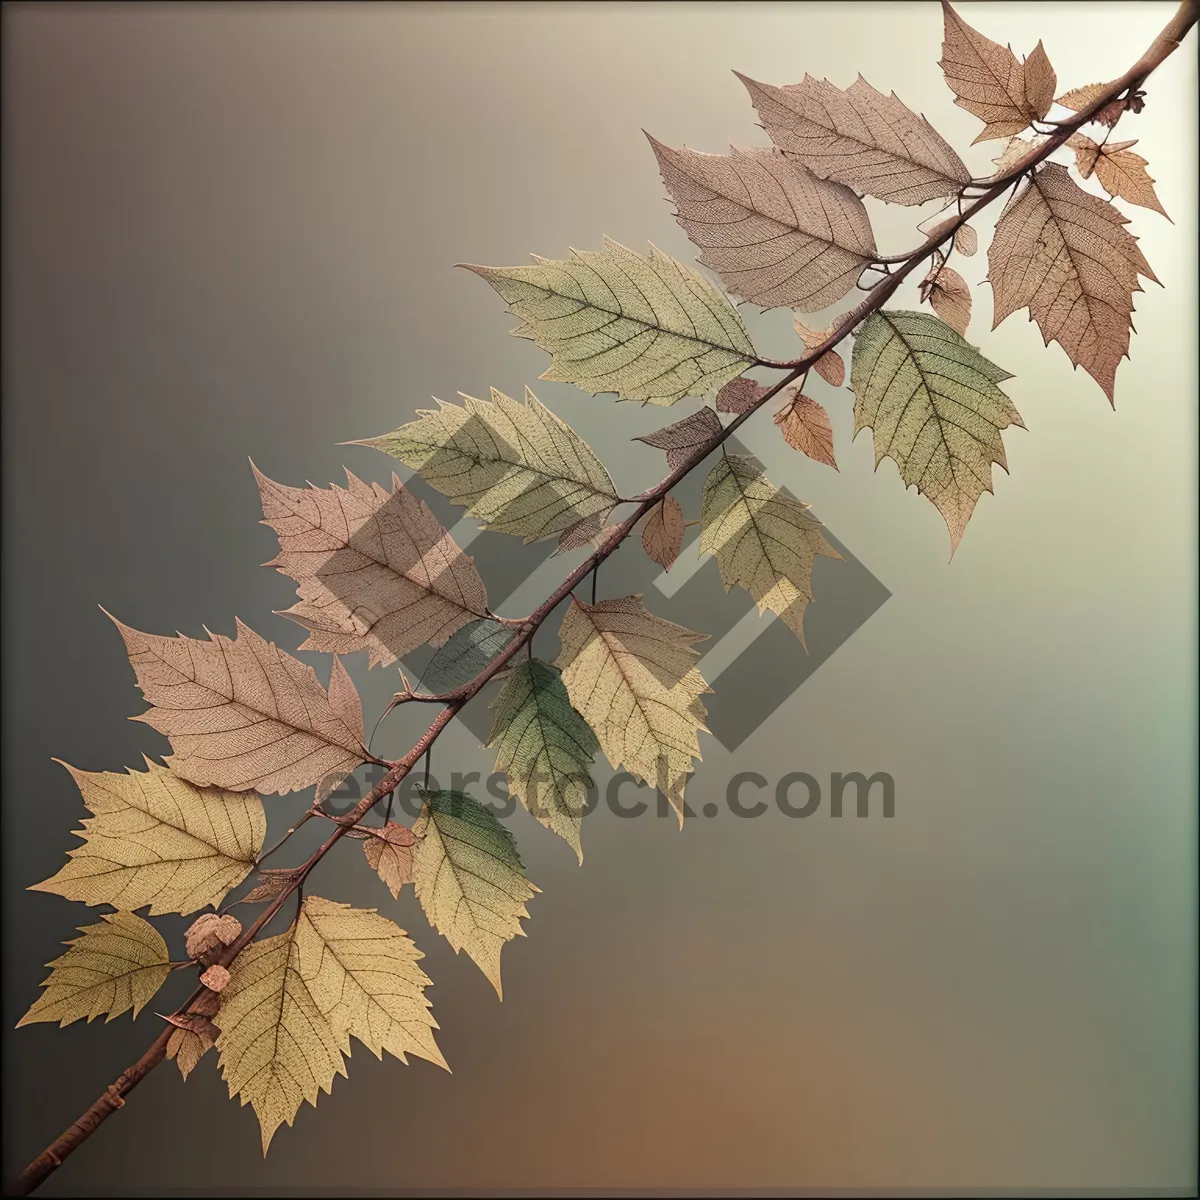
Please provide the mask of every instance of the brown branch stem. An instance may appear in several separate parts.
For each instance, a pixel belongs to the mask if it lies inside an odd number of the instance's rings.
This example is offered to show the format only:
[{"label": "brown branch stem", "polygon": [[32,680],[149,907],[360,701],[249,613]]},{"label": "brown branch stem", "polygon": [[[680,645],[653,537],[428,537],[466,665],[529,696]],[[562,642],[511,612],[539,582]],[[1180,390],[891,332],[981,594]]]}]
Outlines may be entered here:
[{"label": "brown branch stem", "polygon": [[[1139,86],[1176,48],[1197,20],[1198,0],[1183,0],[1179,9],[1138,62],[1085,110],[1057,128],[1045,143],[1001,175],[967,185],[987,189],[962,210],[952,225],[941,229],[908,256],[898,259],[878,259],[879,263],[899,262],[899,269],[885,276],[856,307],[837,321],[826,339],[792,362],[757,361],[753,365],[774,367],[788,373],[708,443],[651,489],[628,500],[638,506],[628,517],[604,533],[595,552],[577,566],[542,605],[524,619],[499,619],[519,632],[512,642],[472,680],[456,691],[440,697],[412,695],[412,699],[445,701],[445,706],[411,750],[400,759],[386,764],[388,772],[346,817],[337,819],[329,837],[306,860],[291,883],[216,961],[227,968],[278,912],[330,849],[384,797],[400,784],[458,712],[531,640],[539,627],[565,598],[623,543],[635,526],[670,490],[722,444],[763,405],[806,372],[820,356],[837,345],[894,294],[901,282],[972,216],[1000,196],[1013,183],[1047,157],[1102,108],[1124,92]],[[124,1102],[124,1096],[164,1058],[172,1027],[168,1026],[141,1056],[68,1129],[27,1166],[11,1192],[22,1197],[36,1188]],[[201,987],[179,1012],[189,1013],[207,990]]]}]

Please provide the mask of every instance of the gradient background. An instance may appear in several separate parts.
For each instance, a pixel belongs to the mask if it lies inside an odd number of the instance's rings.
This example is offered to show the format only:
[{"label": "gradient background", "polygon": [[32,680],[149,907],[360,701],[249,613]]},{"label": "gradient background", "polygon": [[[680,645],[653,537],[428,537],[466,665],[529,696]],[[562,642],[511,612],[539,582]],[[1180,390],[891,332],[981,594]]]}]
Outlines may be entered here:
[{"label": "gradient background", "polygon": [[[1019,314],[990,334],[990,292],[977,285],[971,339],[1017,376],[1007,387],[1029,429],[1006,435],[1011,470],[981,502],[952,567],[942,520],[852,433],[851,395],[812,384],[833,415],[840,475],[796,456],[763,415],[743,432],[774,478],[813,505],[893,597],[734,755],[709,738],[688,799],[719,802],[734,771],[889,771],[896,780],[896,818],[784,818],[620,821],[603,808],[584,824],[585,864],[522,811],[511,819],[538,896],[523,940],[505,949],[505,1002],[426,925],[410,893],[394,903],[346,842],[323,868],[319,892],[392,914],[425,950],[441,1044],[455,1073],[355,1052],[347,1079],[280,1133],[264,1163],[254,1116],[228,1100],[211,1055],[186,1085],[168,1064],[44,1187],[45,1194],[533,1188],[1188,1189],[1196,1172],[1196,64],[1195,36],[1151,81],[1145,114],[1125,120],[1175,221],[1124,206],[1164,287],[1138,297],[1133,359],[1118,371],[1117,409]],[[117,769],[167,745],[130,716],[144,710],[119,638],[96,604],[147,631],[232,632],[234,614],[291,649],[303,633],[270,611],[292,603],[292,583],[258,566],[273,553],[246,458],[282,482],[389,477],[389,459],[338,442],[390,430],[435,396],[534,388],[600,451],[623,489],[659,478],[658,452],[626,440],[672,418],[542,382],[543,352],[513,337],[501,301],[455,261],[511,264],[615,239],[693,259],[639,130],[707,150],[765,142],[734,68],[782,84],[811,71],[847,86],[859,70],[966,148],[980,124],[955,105],[938,72],[942,19],[935,3],[669,6],[5,6],[4,796],[6,1177],[71,1121],[156,1034],[156,1019],[12,1031],[62,941],[96,912],[22,889],[58,869],[83,805],[54,754],[87,769]],[[1064,87],[1116,76],[1149,44],[1172,4],[970,4],[967,20],[1023,53],[1042,37]],[[487,773],[492,760],[465,729],[453,728],[438,744],[438,765]],[[910,248],[917,212],[869,203],[884,252]],[[788,313],[748,317],[763,353],[795,355]],[[395,674],[350,663],[371,714],[395,688]],[[398,754],[418,728],[406,711],[378,745]],[[296,797],[267,799],[274,830],[305,805]],[[962,152],[977,175],[990,171],[991,142]],[[980,286],[984,254],[955,265]]]}]

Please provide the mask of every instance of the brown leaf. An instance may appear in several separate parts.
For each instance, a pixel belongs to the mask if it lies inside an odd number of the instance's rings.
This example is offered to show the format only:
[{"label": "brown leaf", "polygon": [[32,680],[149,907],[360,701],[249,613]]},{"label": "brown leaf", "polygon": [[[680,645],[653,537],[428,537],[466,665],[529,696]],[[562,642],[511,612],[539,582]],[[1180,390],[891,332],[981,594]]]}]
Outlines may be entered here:
[{"label": "brown leaf", "polygon": [[752,379],[743,376],[731,381],[722,387],[716,396],[716,409],[721,412],[739,414],[753,408],[767,389]]},{"label": "brown leaf", "polygon": [[566,552],[595,542],[597,538],[608,527],[605,514],[599,512],[588,515],[566,529],[559,535],[556,552]]},{"label": "brown leaf", "polygon": [[973,256],[977,252],[978,244],[977,232],[971,225],[961,225],[954,235],[954,247],[957,252],[965,257]]},{"label": "brown leaf", "polygon": [[912,112],[894,94],[884,95],[860,77],[845,91],[828,82],[806,75],[802,83],[781,87],[761,83],[735,72],[745,85],[773,143],[789,157],[798,158],[813,174],[848,185],[857,192],[895,203],[915,206],[935,197],[955,194],[971,175],[954,151],[924,118]]},{"label": "brown leaf", "polygon": [[1000,155],[992,160],[995,166],[997,175],[1006,173],[1028,154],[1048,140],[1048,135],[1035,134],[1032,138],[1025,138],[1017,136],[1011,137],[1007,142]]},{"label": "brown leaf", "polygon": [[[836,350],[827,350],[813,365],[813,369],[833,387],[841,387],[845,380],[845,362]],[[821,344],[832,332],[832,327],[819,331],[810,330],[796,318],[793,322],[795,331],[808,349]]]},{"label": "brown leaf", "polygon": [[213,1045],[220,1029],[205,1017],[187,1014],[163,1017],[175,1027],[168,1040],[166,1050],[167,1057],[176,1061],[182,1077],[186,1080],[201,1058]]},{"label": "brown leaf", "polygon": [[814,460],[838,469],[834,455],[833,436],[830,420],[827,411],[819,403],[804,395],[796,393],[790,403],[774,415],[774,420],[789,445]]},{"label": "brown leaf", "polygon": [[233,943],[240,935],[242,931],[241,923],[231,914],[219,915],[215,913],[206,913],[197,918],[188,928],[185,933],[185,948],[189,959],[206,960],[213,952]]},{"label": "brown leaf", "polygon": [[225,989],[230,979],[230,973],[225,967],[218,965],[212,965],[200,977],[200,982],[212,992],[219,993]]},{"label": "brown leaf", "polygon": [[414,880],[412,848],[416,841],[411,829],[399,822],[389,821],[380,830],[364,842],[364,853],[368,863],[389,889],[394,898],[398,898],[401,888]]},{"label": "brown leaf", "polygon": [[237,639],[209,633],[209,642],[181,636],[173,638],[139,632],[112,618],[120,631],[144,696],[154,707],[138,718],[169,737],[175,754],[164,762],[181,777],[197,785],[280,793],[302,790],[338,770],[351,770],[370,757],[361,739],[361,707],[349,699],[354,687],[347,677],[339,683],[341,716],[310,667],[277,648],[237,620]]},{"label": "brown leaf", "polygon": [[650,513],[643,528],[642,543],[647,555],[665,570],[669,570],[681,551],[685,528],[682,510],[676,500],[668,495]]},{"label": "brown leaf", "polygon": [[921,299],[930,303],[938,316],[964,337],[971,315],[972,300],[967,283],[957,272],[941,264],[935,264],[920,285]]},{"label": "brown leaf", "polygon": [[157,1014],[163,1019],[177,1028],[194,1032],[202,1037],[208,1038],[211,1043],[219,1034],[219,1029],[208,1016],[196,1013],[181,1012],[173,1014]]},{"label": "brown leaf", "polygon": [[[1111,82],[1087,84],[1064,93],[1056,102],[1076,112],[1083,112],[1113,86]],[[1093,116],[1092,120],[1110,127],[1114,126],[1125,109],[1125,103],[1119,100],[1113,100]],[[1141,103],[1131,100],[1130,107],[1136,112],[1141,110]]]},{"label": "brown leaf", "polygon": [[1136,140],[1101,145],[1076,132],[1066,142],[1075,151],[1077,168],[1085,180],[1094,172],[1100,183],[1111,196],[1119,196],[1131,203],[1157,211],[1170,221],[1170,217],[1161,206],[1153,187],[1154,181],[1146,172],[1147,160],[1130,151]]},{"label": "brown leaf", "polygon": [[701,251],[700,262],[715,271],[732,294],[765,308],[788,307],[812,313],[837,302],[852,289],[863,269],[877,254],[869,220],[861,200],[846,186],[820,177],[773,149],[734,150],[730,155],[707,154],[687,149],[674,150],[650,138],[663,178],[677,207],[676,219]]},{"label": "brown leaf", "polygon": [[712,408],[703,407],[684,419],[667,426],[651,434],[633,439],[666,451],[667,468],[672,471],[697,455],[701,448],[712,444],[722,431],[721,422]]},{"label": "brown leaf", "polygon": [[199,1016],[214,1017],[219,1013],[221,1001],[220,996],[211,991],[203,991],[199,996],[189,1007],[192,1013]]},{"label": "brown leaf", "polygon": [[1009,47],[998,45],[971,27],[943,0],[945,29],[941,64],[946,82],[956,96],[956,103],[985,122],[985,127],[973,142],[1016,134],[1045,115],[1053,98],[1055,76],[1040,42],[1023,65]]},{"label": "brown leaf", "polygon": [[258,884],[241,899],[244,903],[261,903],[275,899],[292,885],[302,874],[302,868],[260,868],[258,872]]},{"label": "brown leaf", "polygon": [[999,218],[989,252],[989,279],[994,291],[994,327],[1018,308],[1027,307],[1047,343],[1057,340],[1075,365],[1083,367],[1098,382],[1113,403],[1116,368],[1128,354],[1134,291],[1141,291],[1138,274],[1157,282],[1134,237],[1123,228],[1129,221],[1109,203],[1080,189],[1061,164],[1047,163],[1008,203]]},{"label": "brown leaf", "polygon": [[464,554],[425,504],[394,476],[391,492],[377,484],[368,485],[347,471],[348,487],[294,488],[272,482],[251,464],[259,487],[265,520],[279,537],[280,553],[267,564],[298,582],[299,602],[283,613],[310,632],[300,649],[347,654],[367,649],[370,666],[387,665],[425,644],[440,645],[458,628],[487,614],[486,590],[470,556]]}]

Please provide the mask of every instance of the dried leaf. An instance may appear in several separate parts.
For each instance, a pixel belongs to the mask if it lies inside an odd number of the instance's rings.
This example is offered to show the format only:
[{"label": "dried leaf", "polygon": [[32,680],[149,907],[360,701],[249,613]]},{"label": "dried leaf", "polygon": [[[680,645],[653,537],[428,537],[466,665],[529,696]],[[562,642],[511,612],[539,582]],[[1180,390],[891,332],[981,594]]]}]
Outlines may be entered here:
[{"label": "dried leaf", "polygon": [[190,959],[205,960],[211,955],[236,941],[242,931],[241,923],[231,914],[219,915],[215,913],[205,913],[196,919],[185,932],[185,941],[186,953]]},{"label": "dried leaf", "polygon": [[400,890],[407,884],[414,881],[412,847],[416,840],[409,827],[394,821],[388,821],[382,831],[382,836],[369,834],[363,844],[364,853],[368,863],[388,888],[394,898],[398,898]]},{"label": "dried leaf", "polygon": [[1136,140],[1101,145],[1076,132],[1066,142],[1075,151],[1077,168],[1085,180],[1094,172],[1109,196],[1119,196],[1131,203],[1152,209],[1171,220],[1159,202],[1153,186],[1154,181],[1146,172],[1147,160],[1129,150],[1136,144]]},{"label": "dried leaf", "polygon": [[257,794],[196,786],[146,758],[147,772],[85,772],[62,762],[72,776],[92,817],[83,819],[83,845],[69,850],[70,860],[52,878],[31,886],[30,890],[50,892],[91,905],[104,904],[130,911],[149,905],[151,916],[172,912],[186,914],[216,904],[249,873],[264,842],[267,820]]},{"label": "dried leaf", "polygon": [[602,252],[574,251],[575,259],[559,261],[535,256],[535,265],[505,268],[467,266],[494,287],[522,323],[514,335],[532,340],[552,355],[551,366],[540,378],[572,383],[591,393],[616,392],[620,398],[669,405],[685,395],[707,395],[757,361],[752,343],[737,310],[703,276],[652,247],[648,258],[606,237]]},{"label": "dried leaf", "polygon": [[920,286],[921,300],[929,302],[939,317],[964,337],[970,320],[972,301],[968,285],[958,273],[942,264],[934,264]]},{"label": "dried leaf", "polygon": [[[1084,85],[1070,90],[1057,99],[1057,103],[1076,112],[1082,112],[1100,99],[1113,85],[1111,80],[1109,83],[1096,83]],[[1124,101],[1114,100],[1095,113],[1092,120],[1110,127],[1114,126],[1126,108]],[[1130,103],[1130,107],[1136,112],[1141,110],[1141,104]]]},{"label": "dried leaf", "polygon": [[999,217],[989,252],[989,280],[994,292],[994,327],[1016,310],[1027,306],[1046,343],[1057,340],[1074,364],[1085,368],[1113,403],[1116,368],[1128,354],[1134,291],[1141,291],[1138,274],[1157,282],[1134,237],[1123,228],[1129,221],[1109,203],[1082,190],[1071,178],[1066,167],[1049,162],[1007,204]]},{"label": "dried leaf", "polygon": [[274,483],[254,468],[266,521],[279,536],[280,552],[268,565],[297,581],[300,601],[283,613],[310,632],[300,649],[347,654],[367,649],[370,666],[387,665],[424,644],[440,645],[458,628],[487,612],[486,590],[470,556],[464,554],[426,505],[394,476],[391,493],[378,484],[368,485],[347,471],[348,488],[294,488]]},{"label": "dried leaf", "polygon": [[991,469],[994,462],[1007,470],[1001,431],[1011,425],[1024,426],[1018,413],[997,384],[1011,377],[938,318],[917,312],[883,311],[870,315],[856,334],[851,369],[851,387],[855,394],[855,434],[864,428],[872,428],[876,465],[888,456],[898,464],[902,480],[926,495],[944,516],[954,553],[982,491],[992,491]]},{"label": "dried leaf", "polygon": [[511,628],[493,619],[480,619],[462,627],[437,652],[424,669],[419,682],[422,690],[434,694],[444,694],[456,689],[473,679],[511,643],[516,634]]},{"label": "dried leaf", "polygon": [[676,560],[682,548],[685,526],[683,514],[678,502],[668,495],[649,513],[643,527],[642,544],[648,556],[667,572]]},{"label": "dried leaf", "polygon": [[737,585],[750,592],[760,615],[768,608],[777,614],[804,646],[803,615],[812,597],[812,569],[817,554],[841,558],[821,533],[821,523],[811,516],[806,505],[782,493],[769,482],[753,458],[725,453],[708,475],[703,486],[701,551],[716,556],[726,591]]},{"label": "dried leaf", "polygon": [[860,77],[845,91],[828,82],[806,75],[802,83],[781,87],[761,83],[735,72],[746,86],[766,130],[776,148],[800,160],[813,174],[850,186],[855,192],[895,203],[914,206],[940,196],[955,195],[971,175],[954,151],[924,118],[910,111],[894,94],[884,95]]},{"label": "dried leaf", "polygon": [[539,822],[568,842],[581,862],[580,828],[590,789],[595,786],[588,772],[599,747],[589,726],[572,707],[558,669],[534,658],[513,668],[492,706],[493,721],[487,744],[497,748],[495,769],[507,774],[510,790]]},{"label": "dried leaf", "polygon": [[144,696],[154,707],[137,719],[167,735],[176,754],[164,761],[178,775],[198,785],[281,794],[302,789],[339,770],[351,770],[370,757],[355,729],[336,713],[311,667],[284,653],[238,621],[236,640],[210,633],[210,641],[141,633],[112,618],[120,631]]},{"label": "dried leaf", "polygon": [[259,868],[257,885],[242,898],[241,903],[262,903],[276,898],[291,887],[303,874],[303,868]]},{"label": "dried leaf", "polygon": [[107,1022],[132,1008],[134,1019],[159,989],[171,970],[167,945],[154,927],[131,912],[104,913],[102,922],[78,929],[83,936],[66,943],[68,951],[48,964],[53,972],[41,985],[46,989],[17,1023],[17,1027],[36,1022],[59,1022],[60,1028],[84,1017],[88,1022],[105,1013]]},{"label": "dried leaf", "polygon": [[200,977],[200,982],[211,991],[220,994],[227,988],[231,977],[230,972],[223,965],[212,965]]},{"label": "dried leaf", "polygon": [[446,1066],[430,1032],[436,1027],[423,992],[431,981],[415,964],[422,956],[401,929],[372,910],[354,909],[312,895],[305,899],[294,925],[285,933],[249,945],[234,963],[231,980],[222,997],[218,1047],[223,1075],[232,1095],[253,1106],[261,1125],[264,1155],[278,1126],[291,1125],[303,1101],[315,1105],[321,1091],[330,1092],[335,1074],[346,1075],[343,1056],[350,1056],[352,1035],[380,1058],[384,1048],[404,1062],[409,1052]]},{"label": "dried leaf", "polygon": [[166,1048],[166,1057],[176,1061],[182,1077],[186,1080],[199,1061],[215,1043],[220,1031],[207,1017],[182,1014],[163,1018],[178,1027],[170,1034]]},{"label": "dried leaf", "polygon": [[723,431],[720,420],[712,409],[704,407],[687,417],[652,433],[633,439],[666,451],[667,468],[672,471],[700,454],[704,447],[711,446]]},{"label": "dried leaf", "polygon": [[636,780],[656,786],[676,809],[682,826],[685,781],[700,753],[697,732],[705,729],[706,708],[700,696],[711,691],[694,664],[698,654],[693,644],[707,637],[656,616],[646,609],[639,594],[586,604],[573,597],[560,627],[561,652],[556,662],[572,704],[594,732],[611,765],[625,768]]},{"label": "dried leaf", "polygon": [[838,469],[834,455],[833,434],[829,416],[825,408],[815,401],[789,388],[791,398],[785,406],[775,414],[774,420],[789,445],[814,460]]},{"label": "dried leaf", "polygon": [[1023,65],[1009,47],[998,45],[971,27],[943,0],[945,28],[941,66],[947,83],[956,96],[955,103],[986,122],[984,130],[974,139],[975,143],[1020,132],[1032,122],[1045,116],[1052,101],[1055,82],[1054,73],[1040,42]]},{"label": "dried leaf", "polygon": [[707,154],[688,149],[674,150],[650,138],[665,183],[677,207],[677,220],[701,251],[700,262],[715,271],[732,294],[765,308],[787,307],[813,313],[845,297],[877,252],[866,208],[850,188],[815,175],[798,162],[770,149],[735,150],[729,155]]},{"label": "dried leaf", "polygon": [[[814,370],[833,387],[841,387],[845,379],[845,362],[836,350],[828,350],[817,359],[813,366]],[[806,350],[819,345],[826,340],[833,331],[832,327],[818,331],[811,330],[800,322],[797,317],[793,322],[795,331],[805,344]]]},{"label": "dried leaf", "polygon": [[[715,402],[717,411],[738,414],[754,408],[767,389],[752,379],[744,376],[733,380],[723,386],[718,393]],[[720,423],[716,422],[716,428],[720,430]],[[709,422],[710,430],[713,425]]]},{"label": "dried leaf", "polygon": [[609,513],[619,498],[608,472],[584,440],[526,389],[524,405],[493,388],[490,401],[462,395],[463,407],[439,401],[436,410],[418,410],[416,420],[388,434],[356,444],[375,446],[420,472],[422,478],[490,530],[522,536],[526,542],[557,535],[587,517]]},{"label": "dried leaf", "polygon": [[525,905],[539,890],[527,880],[511,833],[500,824],[495,815],[465,793],[454,791],[422,791],[423,807],[412,832],[420,839],[413,852],[416,895],[433,927],[444,935],[456,953],[463,949],[480,968],[502,998],[499,957],[504,943],[523,933],[519,919],[529,917]]},{"label": "dried leaf", "polygon": [[605,521],[605,514],[595,513],[571,525],[559,535],[556,553],[567,552],[591,544],[596,544],[601,534],[613,527]]},{"label": "dried leaf", "polygon": [[954,249],[966,258],[972,256],[977,252],[978,244],[978,239],[976,231],[971,225],[967,224],[959,227],[956,231],[954,237]]},{"label": "dried leaf", "polygon": [[1048,135],[1035,134],[1032,138],[1026,138],[1015,136],[1008,139],[1000,155],[993,160],[997,175],[1004,174],[1013,168],[1024,157],[1048,140]]}]

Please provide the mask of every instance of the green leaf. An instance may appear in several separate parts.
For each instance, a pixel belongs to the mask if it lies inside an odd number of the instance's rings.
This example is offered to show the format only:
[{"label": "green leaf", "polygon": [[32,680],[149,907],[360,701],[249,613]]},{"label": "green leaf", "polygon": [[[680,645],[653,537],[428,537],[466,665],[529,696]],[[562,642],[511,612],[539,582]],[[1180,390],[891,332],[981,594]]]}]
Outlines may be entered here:
[{"label": "green leaf", "polygon": [[850,383],[855,396],[855,431],[872,428],[876,466],[886,456],[897,462],[904,483],[918,488],[940,511],[950,532],[953,555],[982,491],[992,491],[991,470],[993,462],[1007,470],[1001,431],[1011,425],[1025,428],[1019,414],[997,384],[1013,376],[982,356],[978,350],[937,317],[906,311],[885,311],[871,314],[855,334]]},{"label": "green leaf", "polygon": [[525,322],[513,333],[533,341],[551,354],[551,365],[541,378],[572,383],[591,393],[616,392],[620,398],[669,405],[685,395],[707,396],[758,360],[738,311],[706,278],[651,246],[650,256],[642,256],[607,237],[602,251],[573,251],[575,260],[552,260],[534,256],[536,265],[502,268],[466,265],[489,283],[509,305],[509,311]]},{"label": "green leaf", "polygon": [[41,985],[46,989],[19,1022],[17,1027],[36,1022],[58,1022],[62,1027],[84,1017],[89,1023],[96,1017],[107,1013],[106,1022],[132,1008],[134,1018],[160,988],[171,968],[166,942],[151,924],[131,912],[104,913],[102,922],[79,929],[83,936],[66,943],[71,949],[48,964],[53,972]]},{"label": "green leaf", "polygon": [[452,691],[473,679],[498,655],[508,646],[515,636],[515,632],[509,627],[490,619],[478,619],[462,627],[435,653],[420,676],[419,685],[423,691],[440,694]]},{"label": "green leaf", "polygon": [[184,780],[165,767],[146,759],[147,772],[86,772],[65,763],[93,816],[82,821],[84,844],[69,851],[70,859],[52,878],[31,886],[30,890],[49,892],[91,905],[104,904],[131,911],[150,904],[150,915],[175,912],[186,915],[205,907],[218,905],[226,893],[247,877],[262,847],[267,826],[261,799],[254,792],[233,792],[214,787],[199,787]]},{"label": "green leaf", "polygon": [[595,786],[588,772],[599,746],[593,731],[572,706],[558,669],[538,660],[528,660],[511,669],[503,687],[492,706],[493,722],[487,745],[497,747],[496,770],[506,772],[511,789],[535,818],[572,845],[581,863],[580,829],[589,789]]},{"label": "green leaf", "polygon": [[803,616],[812,596],[812,572],[816,554],[842,558],[821,533],[821,523],[809,514],[809,506],[788,496],[772,485],[753,458],[725,453],[709,473],[703,486],[700,549],[716,556],[726,590],[736,585],[745,588],[756,602],[760,614],[769,607],[804,643]]},{"label": "green leaf", "polygon": [[524,405],[493,388],[490,401],[462,395],[463,407],[440,402],[437,410],[418,410],[417,419],[388,434],[359,443],[374,446],[418,471],[423,479],[455,503],[466,506],[466,515],[480,519],[487,529],[522,536],[526,542],[556,535],[588,516],[608,513],[620,500],[608,472],[584,440],[526,389]]},{"label": "green leaf", "polygon": [[700,697],[711,690],[694,664],[698,654],[693,645],[707,637],[649,613],[639,595],[628,595],[589,605],[573,598],[560,626],[561,652],[557,661],[571,703],[592,729],[612,766],[625,767],[637,780],[656,786],[675,808],[682,826],[686,780],[700,754],[697,731],[705,730],[706,707]]},{"label": "green leaf", "polygon": [[462,949],[474,960],[501,996],[500,955],[503,944],[517,935],[525,936],[519,919],[529,917],[525,905],[539,890],[527,880],[512,835],[490,811],[462,791],[422,791],[423,808],[412,830],[418,839],[413,858],[416,894],[432,926],[444,935],[457,954]]}]

